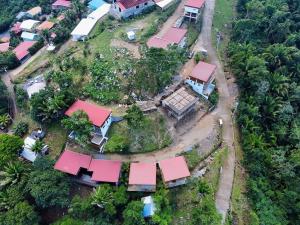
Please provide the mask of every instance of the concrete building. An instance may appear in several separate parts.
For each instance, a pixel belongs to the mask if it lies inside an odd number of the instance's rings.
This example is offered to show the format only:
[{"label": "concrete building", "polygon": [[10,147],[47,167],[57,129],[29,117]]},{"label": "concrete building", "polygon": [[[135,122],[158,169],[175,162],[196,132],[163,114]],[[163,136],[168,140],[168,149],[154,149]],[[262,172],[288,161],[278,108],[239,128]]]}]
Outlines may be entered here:
[{"label": "concrete building", "polygon": [[34,30],[35,28],[40,22],[36,20],[28,19],[30,20],[25,20],[20,24],[20,28],[23,32],[24,31],[30,32]]},{"label": "concrete building", "polygon": [[184,10],[184,17],[188,19],[191,22],[197,22],[199,19],[202,13],[205,6],[205,0],[188,0],[185,5]]},{"label": "concrete building", "polygon": [[212,84],[212,83],[214,79],[214,75],[216,68],[216,66],[205,62],[200,61],[194,68],[188,78],[185,82],[187,84],[191,86],[193,90],[207,99],[214,89],[216,85]]},{"label": "concrete building", "polygon": [[21,37],[23,40],[24,41],[37,41],[39,39],[39,35],[34,33],[23,31],[21,35]]},{"label": "concrete building", "polygon": [[140,14],[147,9],[155,4],[156,3],[152,0],[114,0],[111,9],[111,14],[114,16],[118,19],[123,19],[134,16]]},{"label": "concrete building", "polygon": [[196,103],[198,102],[198,98],[197,98],[189,93],[188,92],[184,87],[181,87],[181,88],[172,94],[162,101],[162,105],[167,111],[169,115],[174,117],[179,121],[189,113],[194,110],[195,110]]}]

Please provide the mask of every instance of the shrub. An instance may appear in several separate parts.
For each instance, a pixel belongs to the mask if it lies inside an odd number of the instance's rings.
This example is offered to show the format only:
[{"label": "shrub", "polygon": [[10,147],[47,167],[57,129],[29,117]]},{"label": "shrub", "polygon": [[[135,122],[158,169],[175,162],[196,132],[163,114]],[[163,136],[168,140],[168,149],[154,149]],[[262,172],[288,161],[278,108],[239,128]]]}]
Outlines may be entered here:
[{"label": "shrub", "polygon": [[14,134],[17,136],[22,137],[27,133],[29,128],[28,123],[21,121],[14,127]]},{"label": "shrub", "polygon": [[28,49],[29,53],[32,55],[33,55],[44,46],[44,42],[43,39],[40,39],[40,40],[36,42],[33,46]]},{"label": "shrub", "polygon": [[111,137],[105,146],[105,149],[109,152],[127,152],[129,148],[129,144],[130,144],[128,137],[127,137],[124,135],[115,135]]},{"label": "shrub", "polygon": [[28,96],[25,90],[21,88],[17,87],[16,90],[16,102],[18,107],[21,108],[25,108],[27,103],[28,97]]}]

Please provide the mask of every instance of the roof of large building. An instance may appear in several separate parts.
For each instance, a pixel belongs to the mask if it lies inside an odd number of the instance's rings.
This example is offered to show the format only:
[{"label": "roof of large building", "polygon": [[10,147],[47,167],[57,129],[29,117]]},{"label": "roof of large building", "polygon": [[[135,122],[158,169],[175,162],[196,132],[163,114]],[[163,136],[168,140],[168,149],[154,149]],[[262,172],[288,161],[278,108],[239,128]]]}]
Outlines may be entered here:
[{"label": "roof of large building", "polygon": [[38,6],[37,7],[31,8],[31,9],[27,11],[27,13],[33,16],[40,14],[42,12],[42,8]]},{"label": "roof of large building", "polygon": [[120,174],[121,168],[121,161],[106,160],[100,159],[92,159],[88,170],[92,172],[93,172],[91,180],[95,181],[104,182],[118,182]]},{"label": "roof of large building", "polygon": [[82,168],[88,169],[91,161],[92,160],[91,156],[75,152],[69,150],[65,150],[61,155],[55,164],[54,168],[63,172],[68,173],[73,175],[77,175],[81,167]]},{"label": "roof of large building", "polygon": [[45,21],[39,25],[36,29],[39,30],[50,30],[54,25],[54,23],[49,21]]},{"label": "roof of large building", "polygon": [[23,41],[25,42],[21,42],[13,51],[18,59],[18,60],[22,60],[23,58],[29,54],[29,53],[28,49],[33,46],[36,42],[37,41]]},{"label": "roof of large building", "polygon": [[212,64],[207,63],[202,61],[200,61],[194,68],[191,73],[190,77],[206,82],[209,81],[209,80],[214,73],[216,69],[216,66]]},{"label": "roof of large building", "polygon": [[163,35],[163,38],[167,40],[172,43],[179,44],[184,37],[186,36],[187,30],[187,29],[172,27]]},{"label": "roof of large building", "polygon": [[9,42],[5,42],[7,43],[0,43],[0,52],[5,52],[9,50]]},{"label": "roof of large building", "polygon": [[22,29],[31,30],[35,25],[39,23],[39,21],[35,20],[28,19],[30,20],[25,20],[21,23],[20,28]]},{"label": "roof of large building", "polygon": [[183,156],[179,156],[179,157],[172,158],[163,160],[159,162],[159,166],[160,166],[162,172],[162,176],[164,181],[167,182],[183,178],[191,176],[190,175],[190,173],[184,157]]},{"label": "roof of large building", "polygon": [[129,183],[131,185],[156,185],[156,163],[150,163],[141,162],[137,163],[132,163],[130,164]]},{"label": "roof of large building", "polygon": [[101,127],[110,115],[111,114],[111,110],[104,108],[92,103],[86,101],[78,100],[70,106],[70,108],[64,113],[68,116],[70,116],[75,112],[81,110],[85,112],[88,116],[91,122],[96,126]]},{"label": "roof of large building", "polygon": [[145,3],[149,1],[150,0],[118,0],[116,1],[118,5],[119,5],[122,10],[123,10],[137,6],[137,5]]},{"label": "roof of large building", "polygon": [[171,27],[171,28],[167,30],[167,31],[162,37],[154,36],[150,38],[147,42],[147,46],[150,47],[159,48],[163,48],[165,49],[169,46],[167,45],[175,44],[179,44],[186,35],[187,31],[187,29]]},{"label": "roof of large building", "polygon": [[205,1],[206,0],[187,0],[187,3],[186,1],[185,6],[189,6],[190,7],[199,9],[204,5]]},{"label": "roof of large building", "polygon": [[89,34],[97,22],[97,20],[88,18],[83,18],[79,23],[74,29],[71,33],[71,35],[86,36]]},{"label": "roof of large building", "polygon": [[59,0],[55,1],[52,5],[53,6],[60,6],[70,8],[71,6],[71,1],[63,0]]},{"label": "roof of large building", "polygon": [[198,101],[198,98],[197,98],[186,91],[185,87],[182,87],[162,101],[163,105],[166,105],[179,114],[179,115],[186,111],[188,109]]}]

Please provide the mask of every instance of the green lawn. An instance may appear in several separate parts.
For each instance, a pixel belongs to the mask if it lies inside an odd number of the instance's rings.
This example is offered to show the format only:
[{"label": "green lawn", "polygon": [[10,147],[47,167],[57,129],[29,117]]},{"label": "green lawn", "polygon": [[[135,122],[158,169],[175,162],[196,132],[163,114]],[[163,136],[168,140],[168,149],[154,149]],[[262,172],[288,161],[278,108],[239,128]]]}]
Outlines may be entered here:
[{"label": "green lawn", "polygon": [[63,149],[64,146],[67,138],[67,133],[65,129],[61,127],[60,123],[52,123],[47,129],[47,134],[44,140],[46,144],[50,147],[50,154],[51,158],[55,158],[54,159],[58,157]]},{"label": "green lawn", "polygon": [[[215,9],[213,21],[212,34],[213,43],[218,50],[219,56],[223,56],[225,52],[230,37],[229,37],[231,29],[231,24],[233,20],[234,16],[234,9],[236,2],[236,0],[216,0],[215,4]],[[223,39],[220,43],[218,47],[216,38],[217,32],[221,32]]]}]

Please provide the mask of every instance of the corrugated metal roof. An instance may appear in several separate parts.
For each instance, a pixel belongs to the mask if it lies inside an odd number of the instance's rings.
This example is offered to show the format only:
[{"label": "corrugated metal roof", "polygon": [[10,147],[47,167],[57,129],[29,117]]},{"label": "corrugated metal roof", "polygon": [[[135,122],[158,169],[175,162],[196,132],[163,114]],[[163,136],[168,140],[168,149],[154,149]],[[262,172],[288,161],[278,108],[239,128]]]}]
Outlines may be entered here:
[{"label": "corrugated metal roof", "polygon": [[161,169],[163,177],[163,180],[166,182],[172,181],[190,176],[190,173],[184,157],[183,156],[179,156],[179,157],[172,158],[163,160],[159,162],[159,165]]},{"label": "corrugated metal roof", "polygon": [[156,163],[146,163],[141,162],[137,163],[132,163],[130,164],[129,183],[131,185],[156,185]]}]

